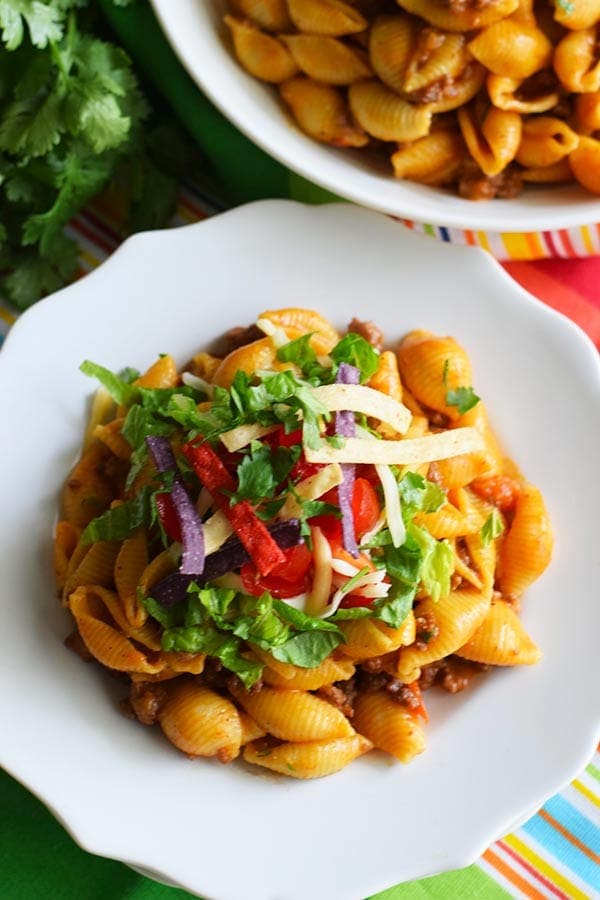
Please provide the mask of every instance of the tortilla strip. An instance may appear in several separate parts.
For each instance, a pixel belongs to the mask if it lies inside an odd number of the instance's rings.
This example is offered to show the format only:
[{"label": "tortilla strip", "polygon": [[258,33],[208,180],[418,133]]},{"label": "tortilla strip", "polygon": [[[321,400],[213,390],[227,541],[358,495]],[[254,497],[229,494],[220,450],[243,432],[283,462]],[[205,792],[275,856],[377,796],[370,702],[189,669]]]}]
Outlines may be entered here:
[{"label": "tortilla strip", "polygon": [[249,444],[252,440],[257,440],[275,431],[280,426],[276,425],[261,425],[257,423],[250,423],[241,425],[221,434],[220,439],[228,451],[232,453],[238,451]]},{"label": "tortilla strip", "polygon": [[313,395],[331,412],[347,410],[357,412],[384,422],[400,433],[405,433],[411,422],[412,414],[403,404],[378,390],[362,385],[333,384],[313,388]]},{"label": "tortilla strip", "polygon": [[[325,467],[313,475],[298,483],[295,487],[295,493],[305,500],[316,500],[324,494],[341,483],[343,479],[342,467],[335,463]],[[296,518],[300,516],[301,506],[294,495],[289,493],[277,517],[283,519]]]},{"label": "tortilla strip", "polygon": [[466,453],[482,450],[484,446],[483,439],[479,431],[471,427],[462,427],[418,438],[399,440],[368,440],[357,438],[347,438],[343,447],[337,449],[325,442],[319,449],[304,448],[306,459],[313,463],[346,463],[399,465],[425,463],[446,459]]}]

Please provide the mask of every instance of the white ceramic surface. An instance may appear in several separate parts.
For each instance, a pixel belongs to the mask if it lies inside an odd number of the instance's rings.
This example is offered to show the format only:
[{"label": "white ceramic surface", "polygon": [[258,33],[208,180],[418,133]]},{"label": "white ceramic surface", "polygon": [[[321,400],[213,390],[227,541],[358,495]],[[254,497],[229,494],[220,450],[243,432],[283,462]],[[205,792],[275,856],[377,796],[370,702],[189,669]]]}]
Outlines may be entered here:
[{"label": "white ceramic surface", "polygon": [[233,58],[222,17],[228,0],[151,0],[154,9],[174,49],[191,76],[221,111],[244,133],[267,152],[296,172],[340,196],[377,210],[421,222],[494,231],[515,232],[543,230],[600,222],[600,199],[573,185],[528,189],[517,199],[474,202],[459,198],[449,191],[394,179],[391,175],[376,171],[361,152],[339,150],[316,143],[298,130],[279,102],[276,91],[246,74]]},{"label": "white ceramic surface", "polygon": [[[45,801],[82,846],[96,853],[127,861],[212,900],[358,900],[399,881],[469,864],[521,814],[540,804],[582,769],[598,741],[599,626],[597,513],[600,503],[597,451],[600,428],[600,372],[594,347],[573,324],[526,294],[484,252],[432,243],[379,215],[343,204],[317,208],[273,201],[248,206],[184,229],[135,236],[87,278],[40,303],[17,322],[0,354],[3,455],[0,516],[2,651],[0,655],[0,763]],[[125,685],[66,651],[61,642],[71,627],[54,594],[51,571],[51,534],[61,482],[78,449],[93,384],[77,370],[84,357],[114,368],[147,366],[159,352],[172,351],[181,363],[232,325],[252,321],[260,310],[287,305],[315,306],[341,327],[354,315],[378,321],[391,343],[416,326],[455,336],[468,348],[474,365],[476,390],[485,398],[506,448],[545,494],[558,535],[552,567],[527,595],[522,618],[546,656],[536,667],[490,673],[466,694],[429,696],[428,750],[407,768],[371,753],[335,776],[312,782],[282,780],[238,763],[227,766],[184,758],[155,731],[123,718],[116,707]]]}]

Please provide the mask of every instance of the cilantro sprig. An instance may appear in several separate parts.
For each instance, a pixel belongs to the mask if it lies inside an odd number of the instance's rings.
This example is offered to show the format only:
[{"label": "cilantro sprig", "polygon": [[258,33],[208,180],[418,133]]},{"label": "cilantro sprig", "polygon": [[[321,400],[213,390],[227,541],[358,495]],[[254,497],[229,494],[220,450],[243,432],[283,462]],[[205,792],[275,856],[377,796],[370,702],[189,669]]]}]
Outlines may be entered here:
[{"label": "cilantro sprig", "polygon": [[459,386],[453,389],[448,388],[448,377],[450,361],[446,360],[444,364],[443,375],[443,384],[446,389],[445,401],[447,406],[455,406],[461,416],[466,413],[480,402],[480,398],[474,391],[472,386]]},{"label": "cilantro sprig", "polygon": [[[124,50],[98,36],[105,30],[99,13],[90,0],[0,0],[0,289],[17,307],[24,308],[74,277],[78,266],[76,245],[62,230],[73,215],[111,180],[119,181],[130,202],[130,229],[163,225],[174,207],[179,179],[190,169],[191,155],[174,128],[161,124],[151,112]],[[123,6],[127,0],[113,0]]]}]

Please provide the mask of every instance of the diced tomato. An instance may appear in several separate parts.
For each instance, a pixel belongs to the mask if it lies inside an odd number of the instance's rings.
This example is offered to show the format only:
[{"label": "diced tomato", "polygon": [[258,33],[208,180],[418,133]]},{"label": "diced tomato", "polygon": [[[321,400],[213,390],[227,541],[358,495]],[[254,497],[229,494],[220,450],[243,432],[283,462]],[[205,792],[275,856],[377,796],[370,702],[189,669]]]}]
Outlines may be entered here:
[{"label": "diced tomato", "polygon": [[278,446],[291,447],[302,443],[302,430],[298,429],[287,434],[286,435],[283,425],[278,431],[274,433],[273,437],[276,437]]},{"label": "diced tomato", "polygon": [[161,524],[168,537],[172,540],[177,542],[181,542],[182,538],[180,525],[178,516],[170,494],[165,492],[155,494],[155,501]]},{"label": "diced tomato", "polygon": [[377,494],[371,483],[366,478],[358,477],[355,480],[352,502],[356,539],[359,539],[375,526],[379,517],[381,510]]},{"label": "diced tomato", "polygon": [[494,476],[483,476],[474,480],[470,486],[476,495],[492,503],[502,512],[509,512],[514,511],[520,491],[520,487],[519,482],[514,479],[507,476],[499,475]]},{"label": "diced tomato", "polygon": [[312,561],[312,555],[306,544],[300,544],[283,551],[287,559],[272,570],[268,576],[261,576],[252,562],[241,567],[242,582],[246,591],[253,596],[259,596],[267,590],[275,597],[284,599],[295,596],[304,592],[309,588],[308,574]]},{"label": "diced tomato", "polygon": [[[301,481],[315,474],[323,468],[323,464],[315,463],[309,463],[306,459],[303,452],[293,467],[290,473],[290,477],[294,483]],[[290,447],[302,445],[302,430],[298,429],[286,435],[283,426],[272,435],[276,439],[275,443],[281,447]]]},{"label": "diced tomato", "polygon": [[349,595],[344,596],[340,604],[340,608],[346,608],[367,607],[371,605],[374,599],[358,595],[349,594]]},{"label": "diced tomato", "polygon": [[[375,526],[380,514],[380,504],[375,490],[368,480],[359,476],[355,480],[352,501],[352,507],[356,537],[359,541],[362,536]],[[342,529],[340,519],[332,515],[324,515],[311,518],[308,523],[318,526],[332,545],[342,545]],[[337,487],[320,498],[326,502],[337,506],[338,502]]]}]

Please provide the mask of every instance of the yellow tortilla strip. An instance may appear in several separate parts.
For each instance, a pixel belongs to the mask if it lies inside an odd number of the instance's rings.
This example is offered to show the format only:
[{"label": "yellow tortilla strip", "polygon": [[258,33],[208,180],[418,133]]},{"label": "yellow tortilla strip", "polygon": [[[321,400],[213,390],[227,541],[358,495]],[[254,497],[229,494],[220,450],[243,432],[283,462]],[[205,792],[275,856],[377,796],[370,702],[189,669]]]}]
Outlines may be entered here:
[{"label": "yellow tortilla strip", "polygon": [[462,427],[418,438],[399,440],[370,440],[355,438],[346,439],[344,446],[338,449],[326,443],[318,449],[304,448],[307,461],[315,463],[345,463],[397,465],[426,463],[448,458],[484,449],[483,439],[479,431],[471,427]]},{"label": "yellow tortilla strip", "polygon": [[[342,468],[335,463],[325,467],[318,472],[302,481],[295,486],[295,491],[303,500],[316,500],[324,494],[341,483],[343,479]],[[277,516],[281,519],[286,519],[298,517],[301,511],[301,507],[295,496],[289,493]]]},{"label": "yellow tortilla strip", "polygon": [[229,452],[236,452],[249,444],[251,441],[260,439],[276,430],[280,426],[274,425],[266,426],[254,423],[239,426],[221,434],[219,438]]},{"label": "yellow tortilla strip", "polygon": [[334,384],[317,387],[313,389],[313,394],[330,412],[347,410],[357,412],[384,422],[400,433],[405,433],[411,422],[411,413],[405,406],[384,393],[369,387],[361,385]]},{"label": "yellow tortilla strip", "polygon": [[233,529],[223,511],[218,510],[205,522],[203,531],[204,535],[205,551],[206,556],[213,553],[220,548],[233,533]]}]

